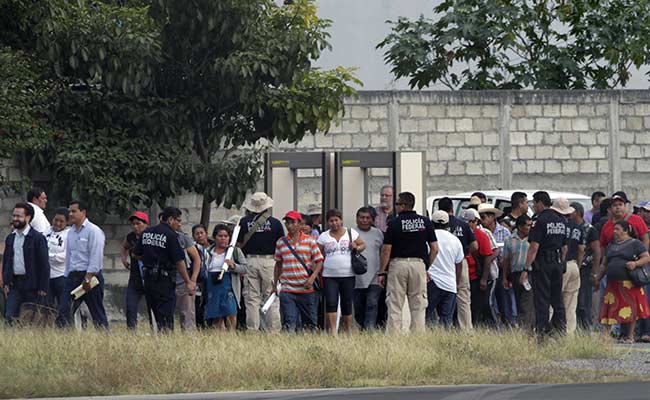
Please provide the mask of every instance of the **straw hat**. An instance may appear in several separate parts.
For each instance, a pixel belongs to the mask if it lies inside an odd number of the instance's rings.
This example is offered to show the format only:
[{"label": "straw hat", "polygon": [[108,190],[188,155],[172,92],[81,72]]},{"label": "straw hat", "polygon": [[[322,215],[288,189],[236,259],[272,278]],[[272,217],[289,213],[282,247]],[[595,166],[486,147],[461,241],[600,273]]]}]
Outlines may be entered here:
[{"label": "straw hat", "polygon": [[486,213],[490,213],[494,214],[496,218],[502,217],[503,213],[500,209],[496,208],[491,205],[486,203],[483,203],[478,205],[478,212],[479,214]]},{"label": "straw hat", "polygon": [[575,210],[574,208],[570,206],[568,199],[564,198],[558,198],[553,201],[553,205],[550,208],[555,211],[559,213],[559,214],[566,215],[572,214]]},{"label": "straw hat", "polygon": [[260,213],[272,207],[273,206],[273,202],[272,198],[263,192],[256,192],[246,199],[243,205],[244,208],[254,213]]}]

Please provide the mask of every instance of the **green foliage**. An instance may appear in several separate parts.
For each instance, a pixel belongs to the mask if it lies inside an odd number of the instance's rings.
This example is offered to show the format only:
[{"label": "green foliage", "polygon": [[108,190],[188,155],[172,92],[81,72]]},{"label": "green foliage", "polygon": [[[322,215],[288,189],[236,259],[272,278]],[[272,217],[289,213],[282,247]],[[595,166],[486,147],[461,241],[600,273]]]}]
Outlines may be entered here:
[{"label": "green foliage", "polygon": [[311,66],[327,47],[329,21],[318,18],[313,0],[297,0],[292,6],[279,7],[269,0],[205,0],[186,2],[168,0],[124,2],[124,7],[109,1],[98,2],[54,0],[35,2],[0,0],[0,8],[17,21],[5,29],[7,45],[33,54],[33,59],[42,59],[41,79],[55,82],[59,90],[50,103],[47,120],[57,133],[38,153],[40,166],[51,172],[56,183],[68,196],[85,196],[94,207],[126,213],[135,207],[164,202],[186,190],[204,194],[203,221],[207,223],[209,204],[239,205],[261,177],[261,143],[280,141],[297,142],[306,134],[327,130],[343,111],[343,97],[356,94],[349,83],[359,83],[349,69],[340,68],[325,72]]},{"label": "green foliage", "polygon": [[433,83],[440,83],[452,89],[560,89],[611,88],[627,85],[632,67],[638,68],[650,62],[650,0],[545,0],[541,1],[465,0],[445,0],[433,10],[439,17],[436,21],[422,16],[414,22],[402,17],[392,24],[392,31],[377,47],[386,49],[385,58],[397,78],[408,77],[411,87],[423,88]]},{"label": "green foliage", "polygon": [[[52,139],[54,132],[49,122],[49,101],[55,90],[53,82],[40,78],[45,67],[43,63],[27,54],[19,51],[15,51],[7,47],[1,47],[0,52],[0,167],[2,160],[14,157],[20,157],[27,153],[32,154],[44,149]],[[7,190],[12,189],[17,190],[23,188],[24,182],[9,179],[0,175],[0,188]]]}]

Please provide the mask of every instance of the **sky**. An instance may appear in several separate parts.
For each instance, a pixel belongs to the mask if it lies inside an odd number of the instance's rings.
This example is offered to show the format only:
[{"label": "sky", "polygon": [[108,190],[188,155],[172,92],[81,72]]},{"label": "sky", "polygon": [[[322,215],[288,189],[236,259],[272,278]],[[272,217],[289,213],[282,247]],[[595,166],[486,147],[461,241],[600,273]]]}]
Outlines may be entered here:
[{"label": "sky", "polygon": [[[320,17],[332,20],[332,25],[330,29],[332,50],[324,52],[316,65],[325,68],[331,68],[339,65],[348,67],[353,66],[358,68],[357,75],[364,84],[362,89],[371,90],[409,89],[408,82],[404,79],[395,82],[390,71],[390,67],[385,64],[383,58],[383,50],[374,48],[390,31],[390,26],[384,22],[388,20],[396,20],[400,15],[413,19],[422,14],[433,16],[433,8],[441,2],[437,0],[315,0],[319,8],[318,12]],[[627,86],[628,89],[646,89],[650,86],[644,72],[632,71],[632,77]],[[430,87],[429,89],[447,90],[443,85]]]}]

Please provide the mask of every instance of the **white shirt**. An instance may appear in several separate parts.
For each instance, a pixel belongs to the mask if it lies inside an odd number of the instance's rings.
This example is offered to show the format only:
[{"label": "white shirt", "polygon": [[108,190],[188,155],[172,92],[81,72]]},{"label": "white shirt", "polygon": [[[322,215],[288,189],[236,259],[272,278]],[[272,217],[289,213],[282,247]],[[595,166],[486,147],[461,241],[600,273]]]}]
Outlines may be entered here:
[{"label": "white shirt", "polygon": [[44,234],[47,240],[50,268],[50,279],[52,279],[64,276],[66,255],[66,244],[70,228],[66,227],[62,230],[56,233],[53,228],[49,227]]},{"label": "white shirt", "polygon": [[26,269],[23,250],[25,238],[30,230],[30,226],[26,226],[21,233],[15,229],[13,233],[15,235],[13,247],[13,274],[18,275],[26,275]]},{"label": "white shirt", "polygon": [[210,261],[208,266],[207,264],[207,268],[208,272],[219,272],[222,270],[225,259],[226,252],[219,254],[217,253],[213,250],[210,255]]},{"label": "white shirt", "polygon": [[438,242],[439,251],[435,260],[428,270],[429,275],[437,287],[442,290],[453,293],[457,293],[456,272],[456,265],[462,262],[464,258],[464,253],[462,244],[458,238],[453,234],[446,230],[436,229],[435,232]]},{"label": "white shirt", "polygon": [[29,204],[33,207],[34,211],[34,215],[32,220],[30,223],[31,227],[40,233],[43,233],[51,226],[45,215],[43,210],[37,205],[33,203],[29,202]]},{"label": "white shirt", "polygon": [[[323,277],[351,277],[355,276],[351,263],[350,244],[350,237],[345,227],[346,231],[339,241],[332,237],[329,230],[322,233],[316,242],[324,247],[323,255],[325,259],[323,265]],[[356,240],[360,235],[356,230],[352,229],[352,241]]]}]

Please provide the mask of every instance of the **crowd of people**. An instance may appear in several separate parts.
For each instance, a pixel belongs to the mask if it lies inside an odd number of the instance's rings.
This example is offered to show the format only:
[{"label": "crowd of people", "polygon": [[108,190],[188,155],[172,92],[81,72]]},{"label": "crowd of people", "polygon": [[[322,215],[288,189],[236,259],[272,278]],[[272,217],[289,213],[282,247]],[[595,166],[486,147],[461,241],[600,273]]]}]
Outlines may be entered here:
[{"label": "crowd of people", "polygon": [[[193,225],[190,236],[182,231],[182,211],[168,206],[158,216],[158,224],[150,224],[148,214],[137,210],[128,219],[132,229],[122,244],[121,262],[129,271],[125,315],[128,329],[137,329],[141,300],[145,300],[147,314],[143,316],[156,331],[171,331],[177,318],[182,330],[211,329],[290,332],[324,329],[331,333],[383,329],[390,333],[402,331],[423,332],[429,327],[470,330],[477,326],[496,328],[520,328],[544,337],[601,328],[609,335],[615,332],[624,342],[650,341],[649,282],[635,276],[649,268],[650,199],[629,209],[627,195],[619,191],[608,197],[602,192],[593,192],[591,210],[562,198],[552,199],[546,191],[537,191],[532,198],[532,217],[529,211],[529,200],[525,192],[513,192],[509,209],[501,210],[488,203],[485,195],[476,191],[459,218],[451,198],[439,198],[438,209],[429,218],[414,212],[416,199],[409,191],[394,197],[392,186],[381,188],[381,205],[358,208],[355,227],[345,227],[341,212],[332,208],[321,218],[319,207],[310,207],[306,215],[291,210],[280,220],[270,215],[274,200],[261,191],[250,195],[243,205],[247,215],[219,222],[210,232],[205,225]],[[13,210],[11,233],[6,237],[0,285],[6,298],[5,320],[8,327],[18,321],[23,303],[41,303],[57,310],[56,326],[69,327],[72,315],[81,302],[86,304],[95,326],[108,330],[109,323],[104,307],[103,267],[105,236],[101,229],[88,219],[85,202],[78,200],[55,210],[51,225],[45,214],[47,195],[41,188],[33,188]],[[80,286],[86,294],[77,299],[70,293]],[[356,269],[353,260],[366,262],[362,273]],[[405,326],[405,316],[410,315],[410,326]]]}]

